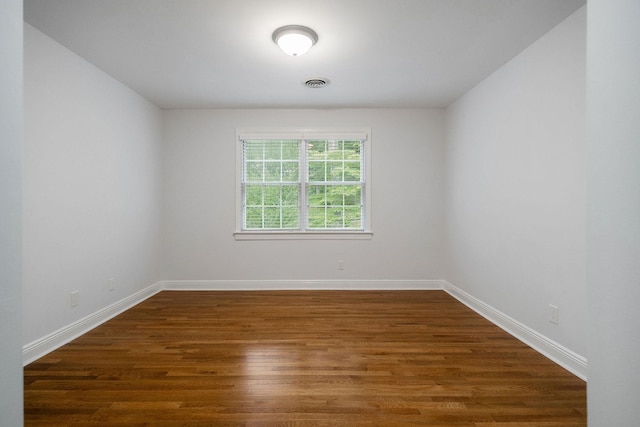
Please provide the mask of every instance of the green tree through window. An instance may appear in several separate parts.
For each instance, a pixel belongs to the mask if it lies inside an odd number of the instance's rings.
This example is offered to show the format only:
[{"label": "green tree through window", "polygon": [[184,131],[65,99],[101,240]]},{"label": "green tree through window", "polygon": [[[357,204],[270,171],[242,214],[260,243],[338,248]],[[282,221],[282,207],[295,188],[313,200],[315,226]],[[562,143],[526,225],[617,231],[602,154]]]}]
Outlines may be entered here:
[{"label": "green tree through window", "polygon": [[299,229],[300,205],[299,201],[300,193],[299,141],[291,140],[252,140],[243,142],[243,189],[244,211],[244,228],[249,230],[270,229]]},{"label": "green tree through window", "polygon": [[307,162],[307,185],[306,190],[308,208],[307,225],[309,229],[362,229],[363,216],[362,189],[363,185],[361,152],[362,148],[360,141],[346,141],[314,140],[306,142]]}]

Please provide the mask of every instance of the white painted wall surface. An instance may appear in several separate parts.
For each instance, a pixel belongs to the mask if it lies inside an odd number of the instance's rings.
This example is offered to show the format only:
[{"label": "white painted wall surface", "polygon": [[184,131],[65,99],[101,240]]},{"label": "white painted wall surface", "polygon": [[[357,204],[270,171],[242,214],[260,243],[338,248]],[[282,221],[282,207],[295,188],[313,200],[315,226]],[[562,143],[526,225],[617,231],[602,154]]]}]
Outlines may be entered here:
[{"label": "white painted wall surface", "polygon": [[2,63],[0,67],[0,344],[0,424],[8,426],[21,426],[23,422],[23,387],[22,383],[21,318],[22,307],[21,286],[21,266],[22,216],[21,212],[22,192],[23,99],[22,92],[23,73],[22,18],[22,0],[7,0],[0,5],[0,56]]},{"label": "white painted wall surface", "polygon": [[591,427],[626,426],[638,425],[640,418],[638,399],[640,385],[640,266],[640,3],[636,0],[589,0],[588,22],[587,109],[588,234],[589,345],[588,418]]},{"label": "white painted wall surface", "polygon": [[[434,110],[397,110],[174,110],[165,112],[164,174],[165,180],[164,265],[163,278],[171,280],[246,280],[261,279],[265,280],[442,279],[442,155],[443,139],[442,112]],[[235,241],[233,235],[235,229],[236,129],[271,129],[280,128],[372,128],[372,222],[374,235],[371,240],[345,241],[314,240],[296,241]],[[338,271],[338,259],[344,260],[344,270]]]},{"label": "white painted wall surface", "polygon": [[[161,111],[152,104],[29,25],[25,24],[25,70],[24,233],[24,344],[40,338],[153,284],[160,279],[159,270],[161,211]],[[79,290],[79,306],[71,309],[70,292]],[[109,291],[108,281],[115,278],[115,290]]]},{"label": "white painted wall surface", "polygon": [[[586,19],[584,7],[563,22],[450,106],[446,111],[447,143],[445,150],[445,213],[447,233],[447,280],[469,294],[579,355],[586,356],[587,334],[585,267],[585,57]],[[558,326],[548,321],[548,304],[560,307],[560,321]]]}]

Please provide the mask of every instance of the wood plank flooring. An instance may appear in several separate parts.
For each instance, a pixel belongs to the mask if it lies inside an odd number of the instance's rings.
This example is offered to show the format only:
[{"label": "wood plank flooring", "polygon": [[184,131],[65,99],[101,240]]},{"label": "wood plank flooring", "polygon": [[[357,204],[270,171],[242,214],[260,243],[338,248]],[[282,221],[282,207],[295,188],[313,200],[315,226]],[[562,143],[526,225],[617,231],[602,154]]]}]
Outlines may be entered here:
[{"label": "wood plank flooring", "polygon": [[530,426],[559,427],[586,426],[586,383],[515,339],[442,291],[275,291],[253,292],[176,292],[164,291],[41,359],[25,367],[25,426],[420,426]]}]

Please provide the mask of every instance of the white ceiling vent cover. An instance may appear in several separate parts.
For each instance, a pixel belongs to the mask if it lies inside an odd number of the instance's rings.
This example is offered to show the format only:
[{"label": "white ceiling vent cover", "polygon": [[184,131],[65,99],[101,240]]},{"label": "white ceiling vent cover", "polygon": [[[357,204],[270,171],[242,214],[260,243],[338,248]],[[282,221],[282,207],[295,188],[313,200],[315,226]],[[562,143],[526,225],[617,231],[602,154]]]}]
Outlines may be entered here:
[{"label": "white ceiling vent cover", "polygon": [[304,85],[309,88],[321,88],[329,85],[330,83],[329,79],[323,78],[312,78],[305,81]]}]

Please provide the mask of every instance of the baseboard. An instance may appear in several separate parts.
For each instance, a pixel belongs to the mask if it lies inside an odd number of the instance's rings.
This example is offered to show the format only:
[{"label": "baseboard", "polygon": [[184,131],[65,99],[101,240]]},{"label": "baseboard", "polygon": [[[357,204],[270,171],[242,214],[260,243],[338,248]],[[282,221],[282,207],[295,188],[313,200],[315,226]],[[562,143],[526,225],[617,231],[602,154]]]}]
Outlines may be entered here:
[{"label": "baseboard", "polygon": [[587,359],[528,327],[507,315],[476,298],[446,281],[442,281],[444,290],[461,302],[485,318],[556,363],[580,378],[587,381]]},{"label": "baseboard", "polygon": [[161,281],[138,292],[115,303],[88,316],[62,328],[44,337],[23,346],[23,365],[26,365],[51,352],[123,312],[161,291]]},{"label": "baseboard", "polygon": [[439,280],[166,280],[161,282],[163,290],[201,290],[224,291],[236,290],[241,291],[282,290],[443,290],[443,281]]}]

